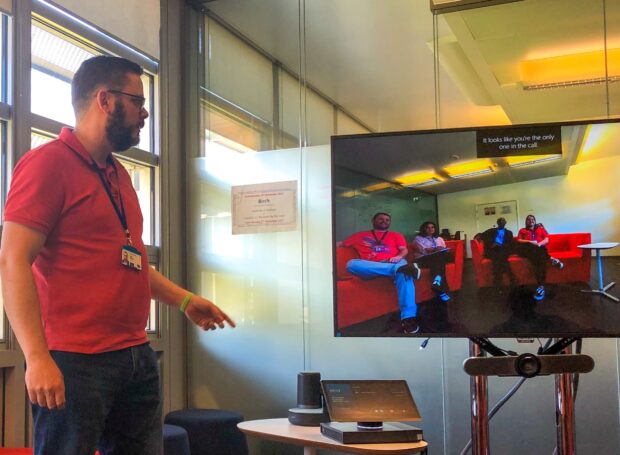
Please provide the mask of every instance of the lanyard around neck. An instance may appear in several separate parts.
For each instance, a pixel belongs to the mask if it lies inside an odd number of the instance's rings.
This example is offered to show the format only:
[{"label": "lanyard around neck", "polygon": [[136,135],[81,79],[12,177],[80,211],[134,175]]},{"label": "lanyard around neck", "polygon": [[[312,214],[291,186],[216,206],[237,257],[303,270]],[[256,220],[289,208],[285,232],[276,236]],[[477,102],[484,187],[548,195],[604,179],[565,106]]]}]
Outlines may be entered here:
[{"label": "lanyard around neck", "polygon": [[371,232],[378,245],[383,245],[383,241],[387,235],[388,231],[384,231],[384,232],[381,238],[379,239],[376,234],[374,228]]},{"label": "lanyard around neck", "polygon": [[[110,187],[103,174],[102,170],[94,160],[92,164],[96,171],[105,189],[111,203],[119,220],[124,231],[127,239],[127,243],[130,247],[132,244],[131,235],[128,227],[127,220],[124,207],[120,187],[120,178],[119,180],[118,197],[119,195],[120,209],[117,204],[111,192]],[[115,172],[118,174],[114,160],[109,160]]]}]

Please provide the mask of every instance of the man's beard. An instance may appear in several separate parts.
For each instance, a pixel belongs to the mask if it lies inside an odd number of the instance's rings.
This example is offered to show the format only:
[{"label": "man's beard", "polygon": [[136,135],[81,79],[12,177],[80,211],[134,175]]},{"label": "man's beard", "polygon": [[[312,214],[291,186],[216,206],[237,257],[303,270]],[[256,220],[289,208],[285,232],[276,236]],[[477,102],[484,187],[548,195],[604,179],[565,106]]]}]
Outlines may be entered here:
[{"label": "man's beard", "polygon": [[133,128],[125,125],[125,110],[121,103],[116,103],[115,108],[111,115],[108,119],[105,127],[106,137],[112,146],[113,150],[119,152],[124,151],[133,146],[138,144],[139,140],[132,137],[132,132]]}]

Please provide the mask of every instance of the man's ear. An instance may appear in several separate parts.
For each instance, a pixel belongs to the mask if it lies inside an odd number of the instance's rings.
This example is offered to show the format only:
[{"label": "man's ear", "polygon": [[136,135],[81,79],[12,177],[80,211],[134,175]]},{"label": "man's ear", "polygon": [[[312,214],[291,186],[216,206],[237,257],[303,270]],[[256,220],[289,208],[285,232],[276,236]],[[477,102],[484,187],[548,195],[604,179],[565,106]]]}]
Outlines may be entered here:
[{"label": "man's ear", "polygon": [[114,104],[113,106],[112,98],[107,90],[101,89],[96,91],[95,100],[98,108],[106,113],[111,113],[113,110]]}]

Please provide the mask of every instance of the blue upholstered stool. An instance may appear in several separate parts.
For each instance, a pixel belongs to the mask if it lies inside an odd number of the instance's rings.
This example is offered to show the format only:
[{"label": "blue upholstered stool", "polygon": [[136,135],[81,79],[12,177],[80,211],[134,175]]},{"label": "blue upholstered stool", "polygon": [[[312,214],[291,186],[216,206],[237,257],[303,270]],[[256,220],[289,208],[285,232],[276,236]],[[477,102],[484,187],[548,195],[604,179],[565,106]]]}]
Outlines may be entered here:
[{"label": "blue upholstered stool", "polygon": [[236,412],[213,409],[189,409],[170,412],[165,418],[165,423],[179,426],[185,429],[189,437],[191,455],[248,455],[248,450],[246,440],[242,432],[237,428],[237,424],[243,421],[243,417]]},{"label": "blue upholstered stool", "polygon": [[184,428],[175,425],[163,424],[164,455],[191,455],[188,434]]}]

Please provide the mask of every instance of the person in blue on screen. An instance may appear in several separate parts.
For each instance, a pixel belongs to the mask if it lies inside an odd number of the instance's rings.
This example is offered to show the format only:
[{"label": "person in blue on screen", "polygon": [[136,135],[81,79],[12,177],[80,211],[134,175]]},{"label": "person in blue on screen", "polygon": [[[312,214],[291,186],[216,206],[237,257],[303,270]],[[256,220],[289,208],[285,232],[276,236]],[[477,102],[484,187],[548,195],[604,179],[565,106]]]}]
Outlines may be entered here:
[{"label": "person in blue on screen", "polygon": [[497,227],[490,228],[478,235],[484,246],[484,256],[491,260],[493,272],[493,280],[494,286],[498,287],[502,285],[504,273],[509,277],[511,283],[515,283],[516,279],[509,266],[508,258],[512,251],[514,237],[512,231],[506,228],[506,219],[502,217],[497,219]]},{"label": "person in blue on screen", "polygon": [[372,230],[355,233],[342,242],[338,242],[336,246],[343,246],[355,248],[361,259],[352,259],[347,264],[348,272],[363,279],[370,279],[383,276],[393,278],[397,290],[401,316],[401,322],[404,332],[410,334],[416,333],[420,330],[416,319],[417,307],[415,300],[415,288],[414,281],[420,278],[421,272],[416,263],[408,264],[405,258],[408,253],[407,245],[404,236],[398,232],[389,231],[391,223],[391,217],[388,213],[378,212],[372,218]]}]

